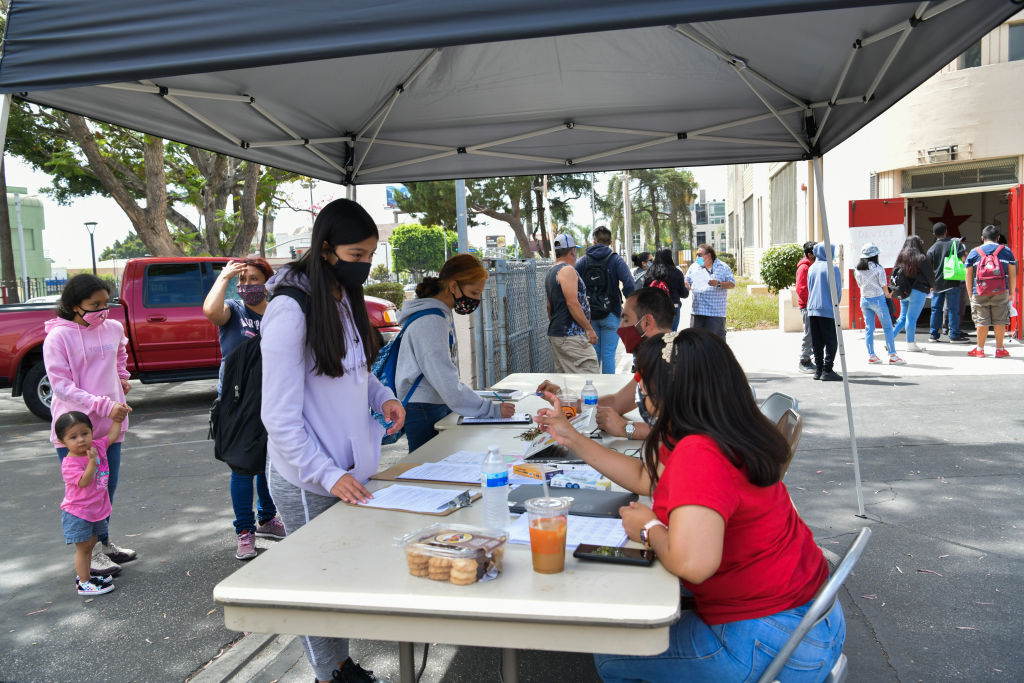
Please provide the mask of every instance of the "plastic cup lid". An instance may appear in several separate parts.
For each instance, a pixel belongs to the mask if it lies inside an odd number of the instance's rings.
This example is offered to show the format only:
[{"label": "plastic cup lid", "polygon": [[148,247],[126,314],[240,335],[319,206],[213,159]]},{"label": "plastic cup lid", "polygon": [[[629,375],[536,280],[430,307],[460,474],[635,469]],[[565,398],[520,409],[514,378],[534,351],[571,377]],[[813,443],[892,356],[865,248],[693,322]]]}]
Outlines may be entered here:
[{"label": "plastic cup lid", "polygon": [[526,500],[525,506],[528,512],[541,513],[559,513],[568,511],[571,500],[567,498],[555,497],[546,498],[542,497]]}]

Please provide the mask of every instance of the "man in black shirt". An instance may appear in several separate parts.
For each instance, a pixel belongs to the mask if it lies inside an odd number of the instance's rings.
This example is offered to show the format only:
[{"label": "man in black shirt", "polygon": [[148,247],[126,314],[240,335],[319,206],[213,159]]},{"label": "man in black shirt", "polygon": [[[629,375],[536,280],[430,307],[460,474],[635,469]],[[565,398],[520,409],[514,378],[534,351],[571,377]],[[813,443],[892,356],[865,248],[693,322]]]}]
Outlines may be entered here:
[{"label": "man in black shirt", "polygon": [[964,259],[966,248],[960,239],[947,237],[947,226],[941,222],[934,224],[933,232],[937,240],[926,253],[935,275],[935,281],[931,303],[930,334],[930,341],[935,342],[939,341],[943,315],[943,304],[949,308],[949,341],[956,343],[969,343],[970,339],[960,330],[960,308],[961,280],[946,280],[944,276],[944,262],[955,243],[957,258]]}]

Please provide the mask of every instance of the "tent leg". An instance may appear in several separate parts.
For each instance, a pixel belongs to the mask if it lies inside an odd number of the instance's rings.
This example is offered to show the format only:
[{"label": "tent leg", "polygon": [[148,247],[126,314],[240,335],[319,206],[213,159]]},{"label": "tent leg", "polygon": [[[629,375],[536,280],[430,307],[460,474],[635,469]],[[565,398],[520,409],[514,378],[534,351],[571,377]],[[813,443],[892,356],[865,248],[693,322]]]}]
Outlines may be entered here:
[{"label": "tent leg", "polygon": [[834,319],[838,341],[838,351],[840,359],[854,468],[855,484],[858,506],[858,516],[865,517],[865,511],[857,445],[845,352],[838,298],[837,299],[835,277],[832,260],[832,251],[824,196],[822,162],[820,156],[815,156],[812,162],[821,223],[822,227],[827,261],[827,274],[830,294],[832,299]]}]

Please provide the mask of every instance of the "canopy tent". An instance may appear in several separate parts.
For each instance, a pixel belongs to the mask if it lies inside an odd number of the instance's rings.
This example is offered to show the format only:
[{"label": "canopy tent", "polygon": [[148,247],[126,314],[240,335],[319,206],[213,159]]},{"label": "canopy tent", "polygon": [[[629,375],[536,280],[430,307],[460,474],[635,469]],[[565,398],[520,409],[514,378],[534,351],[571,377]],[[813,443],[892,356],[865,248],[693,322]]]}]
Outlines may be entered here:
[{"label": "canopy tent", "polygon": [[[70,0],[12,1],[0,69],[0,92],[189,144],[330,181],[349,184],[812,159],[827,250],[831,254],[821,175],[820,155],[835,147],[1020,9],[1020,0],[952,0],[904,3],[828,0],[564,0],[558,4],[545,0],[396,0],[382,5],[348,0],[251,0],[153,0],[143,3],[95,0],[85,9]],[[842,335],[840,349],[860,515],[864,510]]]},{"label": "canopy tent", "polygon": [[97,0],[83,13],[80,4],[63,0],[13,1],[0,66],[0,92],[171,139],[338,183],[367,183],[806,159],[832,149],[1020,8],[1008,0],[985,0],[901,3],[770,0],[564,0],[439,0],[398,0],[385,4],[328,0],[269,1],[157,0],[143,3]]}]

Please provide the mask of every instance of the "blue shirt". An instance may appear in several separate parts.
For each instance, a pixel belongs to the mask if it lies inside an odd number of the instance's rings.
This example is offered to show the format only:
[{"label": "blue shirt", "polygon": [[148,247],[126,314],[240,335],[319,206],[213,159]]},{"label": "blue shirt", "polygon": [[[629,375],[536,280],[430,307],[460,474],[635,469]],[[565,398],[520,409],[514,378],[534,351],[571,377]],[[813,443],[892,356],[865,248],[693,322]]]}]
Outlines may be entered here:
[{"label": "blue shirt", "polygon": [[727,305],[727,290],[719,287],[714,287],[707,284],[712,278],[722,282],[735,282],[734,276],[729,266],[719,259],[715,259],[710,271],[704,267],[702,258],[691,264],[686,274],[686,281],[692,293],[692,314],[713,317],[725,317]]},{"label": "blue shirt", "polygon": [[229,320],[219,327],[219,340],[222,358],[219,372],[218,385],[218,395],[220,391],[225,359],[246,339],[259,335],[262,315],[246,307],[242,301],[234,299],[228,299],[224,301],[230,312]]},{"label": "blue shirt", "polygon": [[[1007,287],[1009,286],[1007,275],[1008,271],[1010,265],[1016,264],[1016,260],[1011,250],[1008,245],[998,245],[997,243],[986,242],[969,252],[965,264],[969,268],[977,268],[982,257],[979,251],[983,252],[987,255],[991,254],[1000,246],[1004,248],[998,253],[998,258],[1001,263],[1005,282]],[[977,295],[977,273],[975,273],[974,282],[973,293]]]}]

